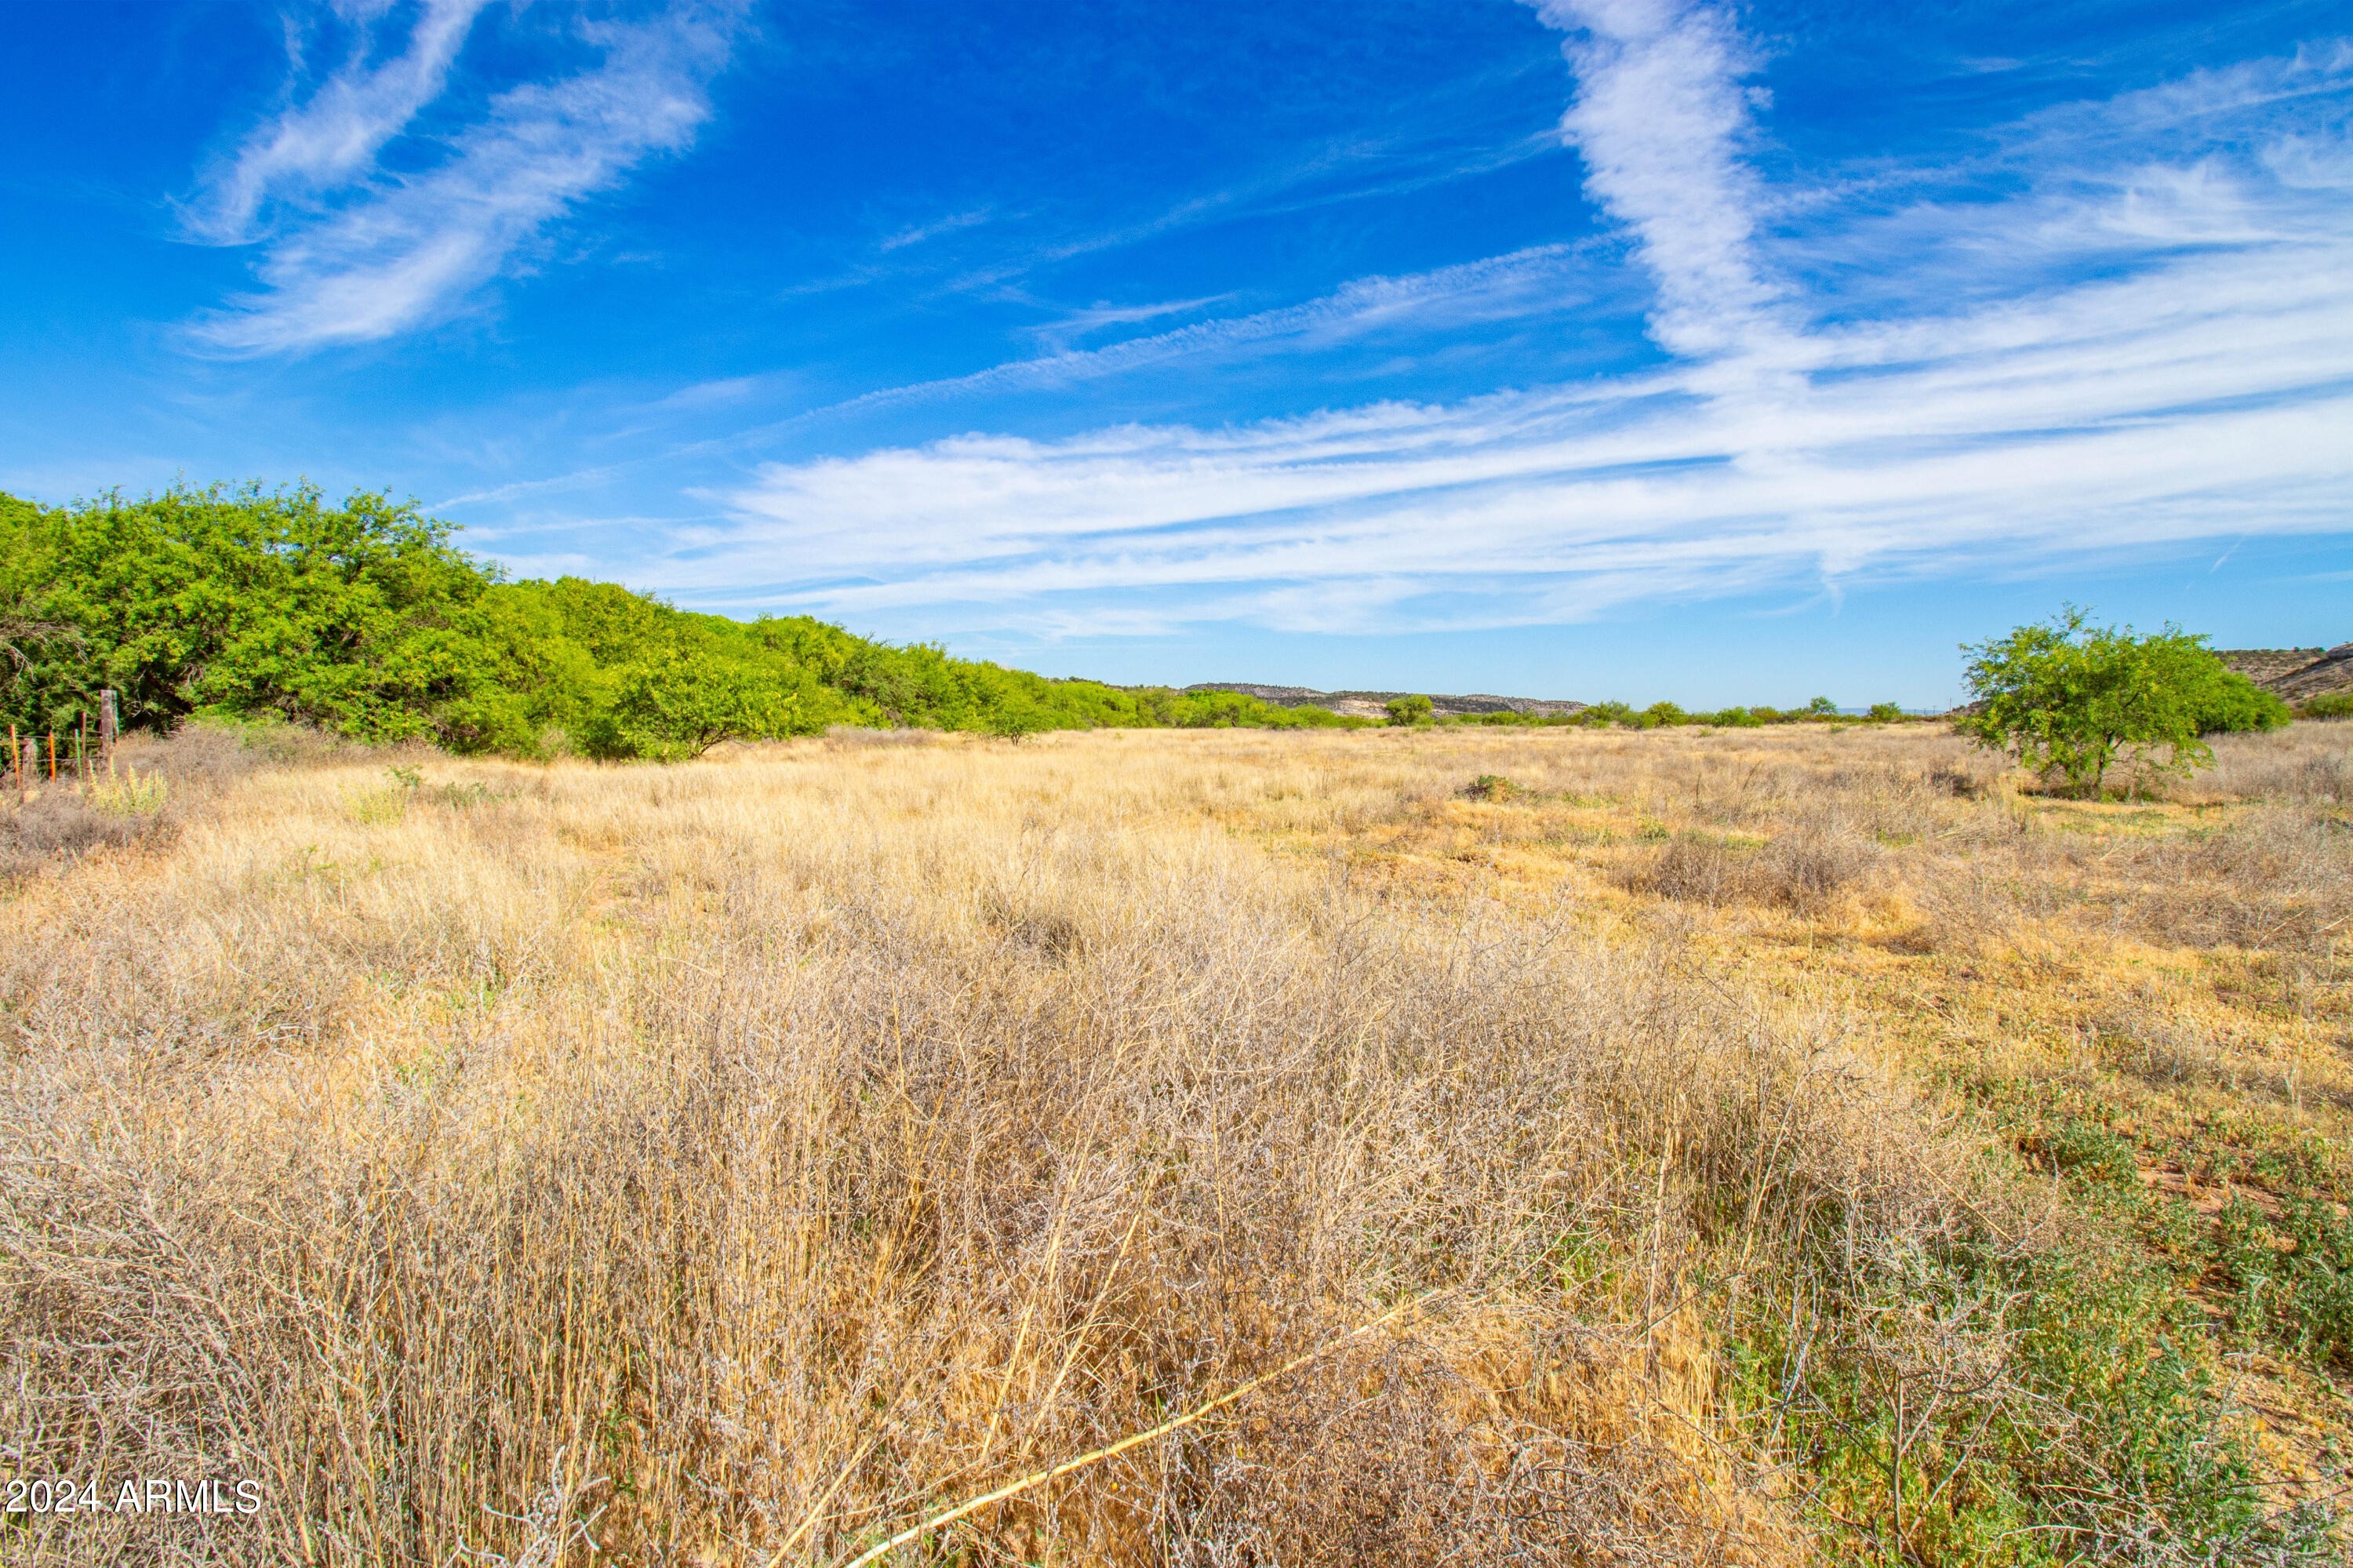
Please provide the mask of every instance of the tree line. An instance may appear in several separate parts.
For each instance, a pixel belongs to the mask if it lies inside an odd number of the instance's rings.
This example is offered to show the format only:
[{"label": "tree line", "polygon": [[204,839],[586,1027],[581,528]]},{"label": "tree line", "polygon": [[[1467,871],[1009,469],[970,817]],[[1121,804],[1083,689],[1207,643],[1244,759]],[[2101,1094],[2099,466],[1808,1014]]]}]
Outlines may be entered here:
[{"label": "tree line", "polygon": [[[371,741],[426,738],[457,752],[668,758],[696,756],[724,740],[786,738],[844,725],[931,727],[1016,736],[1040,730],[1107,727],[1356,727],[1373,721],[1314,706],[1283,707],[1241,693],[1121,687],[951,657],[938,644],[873,641],[806,615],[733,620],[686,611],[617,585],[574,577],[514,580],[456,546],[453,527],[381,494],[359,493],[335,506],[316,487],[245,484],[43,505],[0,493],[0,724],[69,734],[114,689],[124,726],[169,729],[190,718],[284,719]],[[2040,769],[2091,789],[2120,760],[2141,775],[2203,760],[2202,734],[2284,724],[2289,711],[2173,627],[2148,638],[2096,627],[2074,612],[1972,649],[1965,728]],[[1389,703],[1389,725],[1754,726],[1847,720],[1827,696],[1800,708],[1736,707],[1709,712],[1610,702],[1544,716],[1505,711],[1439,719],[1426,695]],[[1890,703],[1864,716],[1883,723],[1905,716]]]},{"label": "tree line", "polygon": [[617,585],[578,578],[513,580],[456,546],[451,527],[381,494],[360,493],[332,505],[315,487],[175,488],[133,501],[116,494],[53,508],[0,493],[0,719],[31,731],[71,731],[114,688],[125,727],[171,728],[192,717],[280,718],[373,741],[423,737],[459,752],[670,758],[697,755],[722,741],[817,734],[834,725],[907,726],[1015,735],[1060,727],[1240,726],[1291,728],[1361,724],[1319,708],[1283,708],[1239,694],[1124,688],[1085,680],[1058,680],[948,654],[937,645],[879,643],[804,615],[743,620],[685,611]]}]

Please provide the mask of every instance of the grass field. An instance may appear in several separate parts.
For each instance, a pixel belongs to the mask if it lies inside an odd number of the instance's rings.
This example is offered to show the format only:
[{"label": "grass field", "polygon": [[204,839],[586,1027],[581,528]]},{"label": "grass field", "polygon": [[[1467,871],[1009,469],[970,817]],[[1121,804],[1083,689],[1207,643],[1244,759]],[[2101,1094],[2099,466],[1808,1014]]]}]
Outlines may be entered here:
[{"label": "grass field", "polygon": [[259,1512],[0,1514],[0,1562],[707,1563],[2275,1563],[2340,1561],[2335,1516],[2352,1435],[2353,724],[2219,741],[2216,768],[2151,800],[2047,799],[1932,725],[1697,731],[1091,732],[1007,741],[848,733],[669,767],[522,766],[186,735],[87,802],[67,788],[0,813],[0,1022],[8,1053],[0,1149],[0,1432],[11,1477],[252,1478]]}]

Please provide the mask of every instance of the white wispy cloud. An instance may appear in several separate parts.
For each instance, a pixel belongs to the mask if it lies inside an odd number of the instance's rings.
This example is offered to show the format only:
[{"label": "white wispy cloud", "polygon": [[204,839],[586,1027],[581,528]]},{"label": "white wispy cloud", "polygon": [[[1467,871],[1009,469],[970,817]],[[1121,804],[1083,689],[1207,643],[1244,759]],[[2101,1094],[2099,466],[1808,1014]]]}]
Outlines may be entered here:
[{"label": "white wispy cloud", "polygon": [[648,156],[684,148],[710,111],[705,87],[724,63],[742,7],[733,0],[681,0],[644,21],[578,23],[578,37],[600,56],[594,66],[557,80],[520,84],[492,97],[481,117],[438,140],[444,154],[418,172],[385,169],[377,156],[438,94],[480,0],[439,0],[421,11],[404,53],[380,67],[346,66],[313,96],[255,132],[189,207],[196,231],[219,240],[249,238],[264,224],[259,289],[188,324],[189,337],[206,348],[235,355],[290,351],[376,340],[446,318],[582,199],[612,187]]},{"label": "white wispy cloud", "polygon": [[353,37],[343,61],[306,98],[255,127],[231,157],[211,172],[182,215],[192,236],[218,243],[241,243],[250,238],[262,205],[274,196],[308,196],[331,188],[366,170],[381,149],[443,91],[448,72],[486,0],[426,0],[401,51],[380,63],[369,64],[378,44],[378,25],[392,8],[391,0],[373,0],[352,10]]},{"label": "white wispy cloud", "polygon": [[887,252],[918,245],[943,235],[974,228],[988,223],[996,215],[991,208],[983,207],[952,214],[904,228],[887,237],[878,243],[877,249]]},{"label": "white wispy cloud", "polygon": [[[1638,0],[1546,0],[1579,83],[1562,129],[1587,164],[1589,196],[1621,229],[1655,288],[1651,331],[1673,361],[1651,372],[1444,405],[1384,405],[1223,429],[1136,425],[1050,442],[982,434],[825,461],[771,464],[718,496],[729,520],[676,536],[681,551],[638,572],[712,602],[794,600],[846,614],[945,605],[1040,632],[1100,631],[1234,618],[1297,629],[1366,630],[1572,619],[1622,601],[1877,575],[2000,572],[2236,535],[2346,531],[2353,455],[2353,154],[2332,112],[2296,114],[2353,95],[2353,56],[2327,48],[2212,72],[2120,101],[2128,137],[2098,104],[2048,114],[1993,140],[2018,188],[2004,200],[1940,190],[1937,172],[1878,187],[1862,212],[1814,214],[1800,241],[1769,221],[1794,207],[1753,173],[1752,58],[1723,13]],[[1088,378],[1299,326],[1275,312],[880,396],[886,399]],[[1922,277],[1831,300],[1806,279],[1839,272]]]},{"label": "white wispy cloud", "polygon": [[[2253,276],[2234,260],[2055,300],[1990,321],[1856,332],[1825,348],[1831,371],[1800,405],[1722,397],[1683,369],[1572,397],[1512,394],[1454,408],[1382,408],[1225,431],[1141,427],[1051,444],[979,436],[839,461],[775,467],[732,498],[740,524],[706,538],[719,552],[702,570],[665,574],[704,589],[776,578],[760,562],[789,558],[802,579],[832,579],[816,599],[843,613],[934,604],[1008,605],[1018,620],[1072,614],[1037,600],[1144,588],[1197,598],[1183,616],[1229,615],[1332,630],[1559,619],[1632,598],[1732,591],[1802,574],[2001,569],[2073,551],[2145,547],[2247,529],[2274,534],[2342,528],[2353,472],[2353,283],[2307,274]],[[1465,601],[1427,612],[1414,602],[1448,594]]]},{"label": "white wispy cloud", "polygon": [[1539,0],[1538,12],[1549,25],[1577,32],[1567,51],[1581,86],[1560,127],[1586,163],[1588,195],[1632,232],[1659,288],[1651,331],[1663,346],[1683,355],[1710,355],[1736,346],[1753,351],[1785,331],[1776,315],[1779,291],[1761,275],[1753,249],[1760,202],[1757,178],[1742,156],[1753,135],[1750,96],[1741,83],[1757,67],[1728,16],[1712,7],[1684,8],[1662,0]]},{"label": "white wispy cloud", "polygon": [[[1391,323],[1425,331],[1564,309],[1595,293],[1577,287],[1571,266],[1577,248],[1552,244],[1419,273],[1356,279],[1323,297],[1247,315],[1217,318],[1092,349],[1067,349],[1001,364],[965,375],[881,389],[815,410],[802,418],[979,395],[1068,387],[1205,355],[1231,355],[1261,345],[1298,349],[1370,334]],[[1130,315],[1134,320],[1206,302],[1185,302]],[[1116,313],[1103,313],[1094,324],[1115,318]]]},{"label": "white wispy cloud", "polygon": [[[440,511],[498,507],[605,489],[647,469],[674,468],[701,460],[755,453],[781,432],[876,410],[1065,389],[1161,367],[1236,364],[1251,358],[1363,345],[1391,331],[1406,338],[1437,330],[1555,314],[1632,308],[1588,264],[1591,258],[1574,246],[1545,246],[1426,272],[1355,280],[1322,297],[1243,316],[1220,318],[1090,349],[1066,349],[1002,364],[961,376],[883,388],[717,437],[671,444],[613,461],[449,495],[433,503]],[[780,388],[790,377],[782,373],[687,386],[649,406],[656,409],[681,408]],[[537,556],[512,560],[529,570],[553,569]],[[719,500],[698,490],[697,500]]]},{"label": "white wispy cloud", "polygon": [[1057,318],[1026,329],[1027,334],[1058,353],[1067,350],[1071,344],[1103,332],[1200,311],[1206,307],[1224,302],[1231,295],[1219,295],[1120,305],[1104,300],[1084,308],[1067,310]]}]

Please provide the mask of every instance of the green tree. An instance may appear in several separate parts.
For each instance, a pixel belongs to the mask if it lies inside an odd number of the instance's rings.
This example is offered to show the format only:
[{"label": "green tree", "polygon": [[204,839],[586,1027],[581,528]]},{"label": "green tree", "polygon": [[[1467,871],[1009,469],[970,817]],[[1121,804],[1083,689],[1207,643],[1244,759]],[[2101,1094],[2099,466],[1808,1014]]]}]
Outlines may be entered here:
[{"label": "green tree", "polygon": [[593,731],[592,748],[608,755],[630,755],[668,759],[692,758],[728,740],[776,737],[794,733],[801,693],[787,690],[774,670],[723,658],[702,649],[681,649],[633,664],[623,671],[608,723]]},{"label": "green tree", "polygon": [[71,634],[49,636],[16,675],[8,705],[32,722],[58,723],[105,685],[121,691],[125,722],[168,726],[196,711],[276,715],[374,739],[432,732],[436,708],[465,695],[491,677],[477,603],[491,577],[449,543],[448,528],[380,495],[357,493],[337,507],[309,485],[274,492],[252,485],[240,490],[178,488],[132,503],[114,494],[69,508],[11,511],[0,596],[16,615]]},{"label": "green tree", "polygon": [[1030,694],[1016,689],[1001,692],[977,716],[977,726],[985,733],[1003,739],[1019,741],[1030,735],[1057,727],[1056,715],[1050,708],[1033,699]]},{"label": "green tree", "polygon": [[1879,702],[1870,705],[1866,716],[1871,722],[1880,724],[1898,722],[1904,718],[1904,712],[1900,705],[1892,702]]},{"label": "green tree", "polygon": [[2004,638],[1962,649],[1971,657],[1964,676],[1974,701],[1957,726],[1988,748],[2004,750],[2047,779],[2059,779],[2078,795],[2097,795],[2112,768],[2125,768],[2134,791],[2160,772],[2185,775],[2212,759],[2201,736],[2224,728],[2271,728],[2286,720],[2284,705],[2225,666],[2206,648],[2204,637],[2187,634],[2170,624],[2150,635],[2091,624],[2087,611],[2069,606],[2049,622],[2019,628]]},{"label": "green tree", "polygon": [[1389,725],[1393,726],[1412,726],[1434,723],[1434,705],[1430,697],[1424,694],[1411,694],[1392,699],[1385,705]]}]

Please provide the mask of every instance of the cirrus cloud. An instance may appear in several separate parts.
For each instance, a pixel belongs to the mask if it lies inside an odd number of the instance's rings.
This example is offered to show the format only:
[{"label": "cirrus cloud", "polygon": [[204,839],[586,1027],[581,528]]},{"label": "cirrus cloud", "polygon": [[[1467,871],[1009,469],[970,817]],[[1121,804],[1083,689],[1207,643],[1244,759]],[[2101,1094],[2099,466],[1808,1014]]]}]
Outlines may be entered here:
[{"label": "cirrus cloud", "polygon": [[[1753,166],[1752,56],[1724,13],[1644,0],[1546,0],[1578,84],[1561,132],[1586,162],[1588,196],[1619,227],[1654,287],[1649,323],[1667,366],[1447,405],[1388,404],[1226,428],[1131,425],[1046,442],[988,433],[755,470],[749,482],[702,493],[726,517],[675,535],[676,551],[639,573],[710,603],[790,601],[845,614],[958,605],[975,620],[1041,631],[1115,630],[1233,619],[1295,629],[1357,631],[1559,620],[1621,602],[1918,574],[1998,574],[2095,553],[2111,558],[2228,535],[2353,532],[2353,160],[2340,125],[2353,86],[2353,52],[2336,45],[2237,67],[2031,122],[1988,139],[2016,188],[2001,200],[1955,190],[1951,166],[1878,172],[1867,204],[1767,189]],[[1264,317],[999,367],[950,385],[965,392],[1114,373],[1276,330]]]},{"label": "cirrus cloud", "polygon": [[588,68],[559,79],[522,83],[492,96],[479,119],[422,142],[438,154],[414,170],[386,168],[380,156],[440,94],[481,0],[429,0],[413,25],[406,48],[385,64],[366,67],[364,46],[315,93],[255,130],[186,207],[192,235],[216,243],[259,243],[259,288],[187,323],[191,343],[227,355],[269,354],[378,340],[447,319],[584,199],[613,187],[647,157],[684,149],[710,111],[706,86],[724,65],[743,9],[737,0],[679,0],[643,20],[580,22],[573,31],[599,58]]}]

